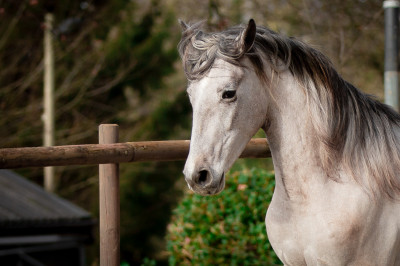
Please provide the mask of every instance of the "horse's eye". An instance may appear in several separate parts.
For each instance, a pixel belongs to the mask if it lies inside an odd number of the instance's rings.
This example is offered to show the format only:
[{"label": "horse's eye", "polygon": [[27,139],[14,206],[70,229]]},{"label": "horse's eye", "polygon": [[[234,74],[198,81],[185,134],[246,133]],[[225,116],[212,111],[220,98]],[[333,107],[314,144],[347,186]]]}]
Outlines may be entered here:
[{"label": "horse's eye", "polygon": [[231,90],[227,90],[223,92],[222,97],[224,99],[232,99],[234,96],[235,98],[236,92],[237,91]]}]

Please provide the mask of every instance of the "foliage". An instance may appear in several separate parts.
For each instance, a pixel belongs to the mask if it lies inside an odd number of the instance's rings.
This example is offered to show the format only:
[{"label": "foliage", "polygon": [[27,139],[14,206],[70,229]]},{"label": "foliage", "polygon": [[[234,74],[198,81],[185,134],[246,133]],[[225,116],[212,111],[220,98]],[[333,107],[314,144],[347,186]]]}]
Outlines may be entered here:
[{"label": "foliage", "polygon": [[176,209],[168,229],[167,246],[170,256],[169,261],[171,265],[272,265],[280,263],[271,247],[266,234],[264,218],[272,196],[275,182],[273,173],[254,168],[249,171],[232,173],[227,178],[226,188],[218,196],[208,197],[192,194],[186,195]]},{"label": "foliage", "polygon": [[141,265],[142,266],[155,266],[157,265],[156,261],[151,259],[145,258],[144,259]]}]

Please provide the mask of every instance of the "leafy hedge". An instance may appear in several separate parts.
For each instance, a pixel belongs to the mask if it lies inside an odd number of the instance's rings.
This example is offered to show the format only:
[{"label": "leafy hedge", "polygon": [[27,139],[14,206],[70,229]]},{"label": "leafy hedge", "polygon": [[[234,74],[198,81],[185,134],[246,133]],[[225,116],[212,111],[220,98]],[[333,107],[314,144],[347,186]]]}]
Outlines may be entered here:
[{"label": "leafy hedge", "polygon": [[275,183],[273,173],[258,169],[232,173],[228,176],[226,187],[218,196],[205,197],[191,193],[186,195],[175,211],[168,229],[167,241],[167,249],[170,254],[169,265],[270,265],[281,264],[279,260],[273,251],[267,238],[265,227],[265,214],[272,196]]}]

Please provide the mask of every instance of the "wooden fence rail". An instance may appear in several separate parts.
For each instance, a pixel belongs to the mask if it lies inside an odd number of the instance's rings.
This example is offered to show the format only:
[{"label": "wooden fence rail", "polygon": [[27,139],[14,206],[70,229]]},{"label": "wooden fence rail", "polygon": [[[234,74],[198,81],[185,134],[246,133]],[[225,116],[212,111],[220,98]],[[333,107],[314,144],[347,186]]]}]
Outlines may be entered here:
[{"label": "wooden fence rail", "polygon": [[[112,163],[141,162],[146,161],[166,161],[185,160],[188,155],[190,140],[172,140],[170,141],[154,141],[132,142],[109,144],[93,144],[73,145],[46,147],[38,147],[6,148],[0,149],[0,169],[7,169],[31,167],[57,166],[72,165],[94,165]],[[247,145],[240,158],[263,158],[270,157],[269,147],[266,139],[258,138],[260,139],[252,139]]]},{"label": "wooden fence rail", "polygon": [[[99,144],[69,145],[64,146],[9,148],[0,149],[0,169],[72,165],[99,165],[99,193],[100,215],[99,228],[100,226],[100,266],[118,266],[120,259],[120,248],[119,237],[120,227],[119,186],[119,172],[118,174],[119,163],[151,161],[163,161],[186,160],[189,150],[190,141],[186,140],[134,142],[118,143],[118,125],[100,125],[99,130]],[[271,156],[266,139],[259,139],[252,139],[247,145],[240,158],[263,158]]]}]

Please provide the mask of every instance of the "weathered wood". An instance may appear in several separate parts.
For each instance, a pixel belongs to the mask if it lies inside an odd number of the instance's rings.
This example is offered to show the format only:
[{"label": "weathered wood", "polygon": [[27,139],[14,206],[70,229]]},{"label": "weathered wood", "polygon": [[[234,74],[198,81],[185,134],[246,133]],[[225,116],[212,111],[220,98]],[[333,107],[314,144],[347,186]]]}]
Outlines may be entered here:
[{"label": "weathered wood", "polygon": [[[93,165],[109,163],[144,162],[145,161],[164,161],[185,160],[188,155],[190,140],[172,140],[170,141],[155,141],[133,142],[109,144],[93,144],[41,147],[8,148],[0,149],[0,169],[7,169],[27,167],[60,166],[67,165]],[[247,145],[240,158],[262,158],[271,157],[266,139],[260,138],[258,139],[252,139]]]},{"label": "weathered wood", "polygon": [[[120,204],[119,181],[119,164],[99,164],[99,195],[100,217],[100,222],[99,226],[100,230],[100,266],[115,266],[120,265]],[[109,144],[118,142],[118,125],[102,124],[99,128],[99,144]]]},{"label": "weathered wood", "polygon": [[268,143],[266,139],[264,138],[254,138],[256,139],[251,139],[249,143],[246,146],[244,150],[240,156],[240,158],[264,158],[271,157],[271,153],[270,152]]}]

